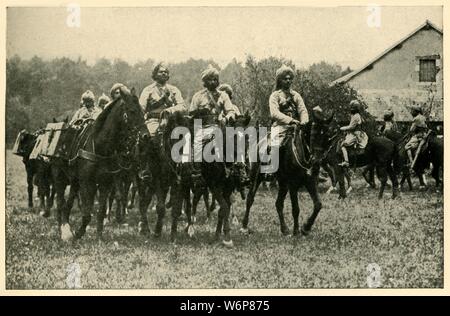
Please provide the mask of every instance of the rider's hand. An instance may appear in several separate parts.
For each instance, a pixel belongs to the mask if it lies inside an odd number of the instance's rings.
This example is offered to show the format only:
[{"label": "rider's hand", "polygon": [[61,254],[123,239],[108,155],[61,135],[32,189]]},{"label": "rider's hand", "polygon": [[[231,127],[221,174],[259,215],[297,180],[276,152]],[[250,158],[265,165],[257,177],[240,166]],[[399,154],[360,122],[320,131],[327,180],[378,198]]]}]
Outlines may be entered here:
[{"label": "rider's hand", "polygon": [[300,121],[299,121],[295,119],[294,119],[288,124],[292,125],[296,125],[300,126],[301,125]]}]

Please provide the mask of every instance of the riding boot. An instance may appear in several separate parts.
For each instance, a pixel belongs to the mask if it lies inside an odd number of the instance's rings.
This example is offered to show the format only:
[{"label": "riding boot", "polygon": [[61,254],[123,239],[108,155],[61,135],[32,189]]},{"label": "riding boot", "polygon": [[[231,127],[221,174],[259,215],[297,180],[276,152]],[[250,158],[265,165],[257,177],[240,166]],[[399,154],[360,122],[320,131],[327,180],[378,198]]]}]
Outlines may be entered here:
[{"label": "riding boot", "polygon": [[344,161],[339,165],[345,167],[349,167],[349,162],[347,150],[345,147],[346,146],[342,146],[341,150],[343,155]]}]

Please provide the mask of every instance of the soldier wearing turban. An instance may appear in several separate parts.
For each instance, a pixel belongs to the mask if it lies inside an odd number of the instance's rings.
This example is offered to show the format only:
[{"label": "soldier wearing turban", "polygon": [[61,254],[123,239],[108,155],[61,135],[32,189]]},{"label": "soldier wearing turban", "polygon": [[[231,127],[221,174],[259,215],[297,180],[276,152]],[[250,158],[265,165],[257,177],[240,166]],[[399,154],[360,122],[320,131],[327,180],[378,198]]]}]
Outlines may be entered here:
[{"label": "soldier wearing turban", "polygon": [[293,69],[283,64],[275,73],[276,81],[275,89],[270,96],[269,101],[270,116],[272,120],[272,124],[270,138],[270,143],[271,147],[280,147],[285,137],[288,130],[288,126],[294,124],[304,127],[309,121],[309,115],[303,100],[299,93],[291,89],[292,82],[294,78],[295,74]]},{"label": "soldier wearing turban", "polygon": [[398,131],[398,127],[397,124],[394,119],[394,114],[392,110],[390,109],[389,109],[385,111],[383,115],[384,125],[383,130],[383,134],[385,134],[391,131]]},{"label": "soldier wearing turban", "polygon": [[98,107],[95,106],[95,97],[92,91],[88,90],[82,94],[81,99],[81,105],[80,107],[71,119],[70,124],[72,124],[80,120],[85,121],[83,120],[92,119],[96,119],[98,115],[99,115],[101,111],[99,111]]},{"label": "soldier wearing turban", "polygon": [[411,114],[414,118],[409,131],[412,136],[408,143],[405,145],[405,149],[407,152],[410,163],[411,169],[413,166],[414,161],[413,157],[412,150],[418,148],[416,155],[417,156],[426,138],[426,135],[428,131],[428,127],[426,123],[426,118],[423,116],[421,107],[415,104],[411,108]]},{"label": "soldier wearing turban", "polygon": [[[198,161],[201,160],[203,147],[197,144],[203,144],[203,142],[212,137],[219,123],[224,125],[228,119],[234,119],[235,111],[229,96],[226,92],[218,90],[219,82],[219,71],[211,65],[210,65],[202,72],[201,77],[205,88],[194,94],[190,105],[189,112],[195,118],[202,119],[202,132],[194,135],[194,164],[196,175],[194,176],[199,176],[200,167]],[[219,122],[219,116],[222,112],[223,114]]]},{"label": "soldier wearing turban", "polygon": [[147,118],[147,125],[151,137],[155,136],[160,124],[160,117],[164,114],[172,114],[176,112],[186,112],[186,107],[182,95],[179,89],[176,87],[167,83],[170,77],[168,68],[165,63],[158,63],[155,67],[152,73],[152,78],[155,82],[144,88],[140,96],[139,101],[141,107]]},{"label": "soldier wearing turban", "polygon": [[[246,157],[243,156],[239,157],[240,161],[235,164],[234,165],[235,169],[235,173],[238,174],[241,183],[241,187],[247,184],[249,181],[246,168],[246,167],[244,162]],[[224,83],[219,85],[218,90],[226,92],[229,97],[231,102],[233,99],[233,90],[231,86],[228,84]],[[234,112],[234,115],[241,115],[239,108],[234,104],[232,103],[233,108]],[[245,135],[240,131],[237,132],[237,137],[239,137],[245,144]],[[221,113],[218,120],[220,120],[225,116],[223,111]]]},{"label": "soldier wearing turban", "polygon": [[98,107],[103,110],[105,107],[111,100],[108,96],[103,93],[102,96],[99,97],[98,102]]},{"label": "soldier wearing turban", "polygon": [[368,136],[362,129],[363,120],[360,115],[361,103],[357,100],[352,100],[350,103],[350,109],[351,117],[349,126],[344,126],[340,128],[341,131],[345,131],[346,133],[344,140],[341,145],[341,149],[343,154],[344,160],[340,165],[344,167],[348,167],[349,165],[347,147],[353,146],[361,148],[365,148],[367,144],[368,140]]}]

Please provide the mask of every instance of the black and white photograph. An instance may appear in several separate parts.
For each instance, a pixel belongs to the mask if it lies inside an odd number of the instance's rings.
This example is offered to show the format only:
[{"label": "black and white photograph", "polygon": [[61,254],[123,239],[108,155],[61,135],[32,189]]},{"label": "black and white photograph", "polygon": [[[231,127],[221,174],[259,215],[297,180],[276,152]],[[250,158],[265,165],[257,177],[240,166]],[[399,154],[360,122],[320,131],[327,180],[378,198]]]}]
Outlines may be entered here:
[{"label": "black and white photograph", "polygon": [[362,1],[349,5],[294,2],[290,5],[264,4],[159,5],[103,2],[97,6],[75,1],[41,5],[15,5],[13,1],[6,3],[4,112],[4,259],[4,290],[106,290],[333,289],[444,289],[444,4],[381,5]]}]

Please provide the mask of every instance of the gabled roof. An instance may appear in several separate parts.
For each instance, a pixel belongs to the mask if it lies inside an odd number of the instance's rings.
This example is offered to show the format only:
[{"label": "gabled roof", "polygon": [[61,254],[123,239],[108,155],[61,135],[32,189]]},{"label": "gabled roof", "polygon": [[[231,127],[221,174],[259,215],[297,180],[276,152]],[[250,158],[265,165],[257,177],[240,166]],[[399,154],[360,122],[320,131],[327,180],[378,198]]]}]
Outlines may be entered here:
[{"label": "gabled roof", "polygon": [[436,26],[428,20],[426,21],[405,37],[400,40],[386,50],[368,63],[362,67],[339,78],[331,82],[331,86],[337,83],[342,83],[346,82],[363,71],[370,66],[382,58],[399,45],[407,40],[421,30],[426,27],[430,27],[442,35],[443,35],[443,31]]}]

